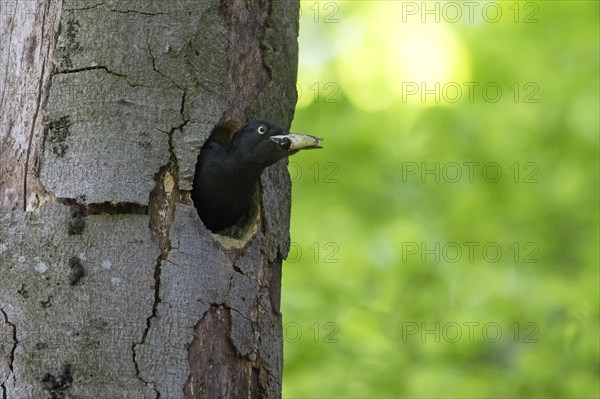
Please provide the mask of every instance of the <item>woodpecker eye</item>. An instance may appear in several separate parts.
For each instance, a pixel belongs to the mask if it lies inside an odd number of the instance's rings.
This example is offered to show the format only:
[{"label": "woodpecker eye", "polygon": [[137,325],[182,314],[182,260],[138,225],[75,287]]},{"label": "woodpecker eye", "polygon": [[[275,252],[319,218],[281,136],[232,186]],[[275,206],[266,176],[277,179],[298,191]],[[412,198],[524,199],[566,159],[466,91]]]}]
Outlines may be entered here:
[{"label": "woodpecker eye", "polygon": [[258,133],[261,134],[261,135],[266,133],[267,131],[267,127],[263,125],[260,125],[257,130]]}]

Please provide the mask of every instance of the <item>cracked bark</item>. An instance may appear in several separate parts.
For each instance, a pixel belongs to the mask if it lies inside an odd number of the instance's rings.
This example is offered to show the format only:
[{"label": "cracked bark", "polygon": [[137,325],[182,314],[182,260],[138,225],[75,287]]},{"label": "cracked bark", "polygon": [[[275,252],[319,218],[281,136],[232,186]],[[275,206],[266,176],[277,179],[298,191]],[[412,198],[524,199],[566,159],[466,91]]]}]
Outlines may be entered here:
[{"label": "cracked bark", "polygon": [[[2,315],[3,320],[1,320],[8,328],[5,334],[3,334],[5,338],[2,340],[5,341],[12,340],[12,345],[9,349],[7,348],[4,349],[5,354],[3,354],[7,360],[7,365],[6,369],[0,375],[0,387],[2,390],[4,399],[6,396],[6,383],[9,378],[15,379],[13,365],[15,356],[15,352],[18,345],[17,330],[15,325],[11,323],[5,311],[0,308],[0,315]],[[2,342],[4,347],[5,342]],[[2,335],[0,332],[0,336]]]},{"label": "cracked bark", "polygon": [[92,66],[88,67],[84,67],[75,69],[66,70],[63,70],[57,73],[64,74],[73,73],[77,73],[85,71],[98,70],[102,70],[110,74],[120,77],[127,77],[126,75],[117,73],[110,70],[105,66]]},{"label": "cracked bark", "polygon": [[[0,398],[107,397],[116,398],[281,397],[282,363],[281,317],[279,311],[281,263],[289,248],[290,184],[284,161],[273,166],[262,176],[259,198],[261,212],[247,239],[235,241],[211,234],[200,222],[189,196],[197,156],[205,139],[217,125],[238,126],[253,118],[269,118],[285,126],[291,123],[295,102],[298,3],[294,1],[218,2],[163,2],[68,0],[49,0],[45,2],[17,2],[1,14],[0,37],[0,323]],[[72,285],[72,259],[76,259],[85,276]]]}]

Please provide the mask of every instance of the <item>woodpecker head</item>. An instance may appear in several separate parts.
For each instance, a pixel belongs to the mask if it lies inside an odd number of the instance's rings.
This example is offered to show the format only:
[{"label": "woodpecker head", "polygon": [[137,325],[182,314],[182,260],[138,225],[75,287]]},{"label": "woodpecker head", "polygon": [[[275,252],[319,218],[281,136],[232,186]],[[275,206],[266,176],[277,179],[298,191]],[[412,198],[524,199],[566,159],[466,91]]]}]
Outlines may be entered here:
[{"label": "woodpecker head", "polygon": [[322,139],[314,136],[302,134],[291,133],[271,122],[262,120],[256,120],[247,124],[233,136],[230,149],[240,156],[242,161],[246,163],[259,166],[263,168],[271,165],[283,158],[290,156],[301,150],[309,149],[322,148],[319,144]]}]

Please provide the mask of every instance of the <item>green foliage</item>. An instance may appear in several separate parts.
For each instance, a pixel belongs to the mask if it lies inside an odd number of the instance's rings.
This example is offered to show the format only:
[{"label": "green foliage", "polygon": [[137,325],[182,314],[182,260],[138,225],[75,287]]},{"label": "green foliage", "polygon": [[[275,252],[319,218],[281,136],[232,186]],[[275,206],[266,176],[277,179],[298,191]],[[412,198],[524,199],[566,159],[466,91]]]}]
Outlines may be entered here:
[{"label": "green foliage", "polygon": [[[293,180],[292,249],[284,267],[282,301],[285,347],[284,398],[348,397],[461,398],[508,397],[599,397],[599,119],[599,9],[596,1],[478,2],[471,22],[464,2],[456,2],[464,16],[459,22],[450,22],[454,14],[439,1],[439,23],[433,14],[411,14],[407,6],[423,7],[424,2],[359,1],[325,2],[306,1],[302,3],[299,91],[301,95],[293,130],[325,137],[324,149],[291,157],[290,172]],[[423,81],[439,95],[407,95],[407,90]],[[503,18],[494,22],[481,12],[486,3],[501,9]],[[456,99],[450,89],[465,88],[477,83],[471,100],[465,91]]]}]

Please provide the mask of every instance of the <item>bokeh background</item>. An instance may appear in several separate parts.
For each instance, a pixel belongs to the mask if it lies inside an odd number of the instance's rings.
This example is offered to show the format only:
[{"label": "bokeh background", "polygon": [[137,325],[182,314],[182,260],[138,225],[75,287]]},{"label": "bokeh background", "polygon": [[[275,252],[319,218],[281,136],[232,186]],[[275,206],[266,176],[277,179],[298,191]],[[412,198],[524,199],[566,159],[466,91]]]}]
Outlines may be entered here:
[{"label": "bokeh background", "polygon": [[284,266],[282,304],[285,346],[284,398],[440,398],[445,397],[478,398],[494,397],[599,398],[599,10],[598,1],[500,1],[496,2],[326,1],[302,1],[300,33],[299,101],[292,130],[325,136],[324,149],[291,157],[289,169],[294,182],[290,255]]}]

